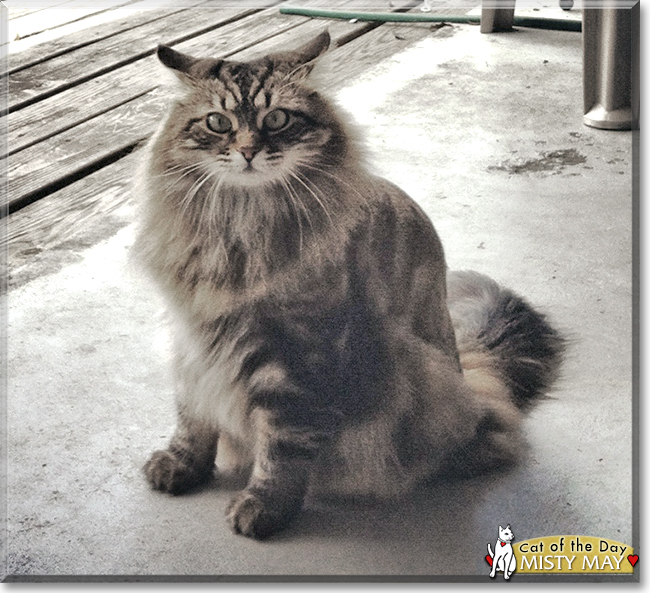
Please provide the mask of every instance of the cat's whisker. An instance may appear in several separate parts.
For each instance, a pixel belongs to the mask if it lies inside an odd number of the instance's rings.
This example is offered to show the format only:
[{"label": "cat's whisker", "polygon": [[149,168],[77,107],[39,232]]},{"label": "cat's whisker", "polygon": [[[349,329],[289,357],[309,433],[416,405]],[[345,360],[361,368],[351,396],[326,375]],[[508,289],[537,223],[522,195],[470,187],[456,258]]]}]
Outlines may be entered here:
[{"label": "cat's whisker", "polygon": [[208,232],[208,244],[210,241],[210,229],[211,223],[210,219],[205,217],[206,209],[210,209],[210,192],[206,195],[202,201],[201,199],[200,213],[197,219],[197,223],[195,226],[196,229],[195,234],[195,240],[197,240],[203,229],[203,226],[207,224]]},{"label": "cat's whisker", "polygon": [[170,195],[177,193],[178,187],[187,182],[187,176],[202,168],[201,162],[197,164],[187,165],[173,167],[171,170],[166,173],[161,173],[151,176],[152,179],[165,180],[164,190]]},{"label": "cat's whisker", "polygon": [[197,178],[192,184],[189,188],[186,193],[183,197],[181,201],[181,205],[184,206],[191,201],[195,194],[198,189],[201,185],[209,176],[209,172],[205,172]]},{"label": "cat's whisker", "polygon": [[290,174],[292,178],[299,182],[312,196],[323,210],[330,222],[332,226],[337,227],[329,211],[322,200],[318,196],[301,176],[298,172],[292,171]]},{"label": "cat's whisker", "polygon": [[303,230],[301,218],[301,214],[298,209],[297,200],[288,184],[282,180],[281,182],[283,186],[286,190],[289,197],[289,202],[294,212],[297,221],[299,234],[299,256],[302,256],[303,246]]},{"label": "cat's whisker", "polygon": [[304,213],[307,221],[312,232],[314,231],[314,227],[310,211],[305,204],[298,193],[291,185],[289,180],[290,188],[294,195],[296,201]]},{"label": "cat's whisker", "polygon": [[209,217],[208,221],[209,225],[208,230],[208,237],[211,242],[213,229],[218,235],[218,219],[217,210],[221,203],[220,195],[220,191],[223,185],[223,177],[219,177],[210,190],[208,199],[209,203],[208,216]]},{"label": "cat's whisker", "polygon": [[[227,249],[222,235],[219,231],[219,223],[223,208],[223,197],[221,194],[221,190],[224,185],[224,178],[210,173],[209,178],[214,181],[202,205],[199,220],[200,223],[207,225],[207,243],[212,246],[216,252],[221,252],[226,267],[229,263],[229,258]],[[202,224],[197,224],[197,232],[195,237],[197,237]],[[205,215],[207,207],[207,217]]]},{"label": "cat's whisker", "polygon": [[308,210],[298,195],[291,186],[290,182],[283,178],[281,178],[279,182],[286,191],[289,198],[289,201],[293,209],[298,223],[299,233],[299,254],[302,255],[304,237],[303,239],[303,229],[301,211],[305,217],[313,233],[313,225]]},{"label": "cat's whisker", "polygon": [[[178,215],[178,220],[180,221],[184,220],[188,209],[192,206],[195,201],[195,197],[203,185],[212,177],[211,173],[207,172],[199,178],[187,192],[180,205],[180,211]],[[198,216],[194,221],[195,232],[192,241],[187,247],[186,252],[192,250],[198,238],[202,226],[201,224],[203,212],[205,205],[205,200],[204,200]],[[196,217],[192,216],[193,220]]]},{"label": "cat's whisker", "polygon": [[188,183],[191,183],[190,190],[198,180],[202,178],[204,174],[201,174],[198,179],[192,180],[185,178],[193,172],[189,172],[167,184],[166,188],[169,192],[178,190],[179,186],[183,186],[187,187]]},{"label": "cat's whisker", "polygon": [[204,225],[207,226],[207,239],[209,244],[212,244],[212,230],[217,228],[214,212],[219,203],[218,197],[215,193],[215,189],[219,187],[222,182],[222,177],[217,178],[214,174],[210,173],[203,184],[208,181],[213,181],[216,179],[216,183],[213,182],[206,194],[201,202],[201,207],[196,226],[196,238],[202,230]]},{"label": "cat's whisker", "polygon": [[295,197],[295,199],[300,207],[304,213],[307,221],[312,232],[314,231],[314,227],[310,209],[304,202],[296,188],[294,188],[291,182],[291,178],[286,179],[290,189]]},{"label": "cat's whisker", "polygon": [[197,164],[177,166],[164,173],[160,173],[156,175],[152,175],[152,179],[165,180],[165,190],[168,192],[175,192],[179,186],[186,182],[188,176],[202,168],[202,163],[195,163]]},{"label": "cat's whisker", "polygon": [[194,200],[197,194],[200,189],[206,182],[212,176],[208,171],[201,176],[197,179],[187,192],[180,204],[181,208],[180,212],[180,216],[183,217],[186,215],[188,209]]},{"label": "cat's whisker", "polygon": [[[178,165],[170,168],[163,173],[159,173],[155,175],[152,175],[152,178],[163,178],[173,176],[178,176],[179,179],[181,179],[194,170],[199,169],[204,164],[200,163],[194,163],[190,165]],[[182,172],[182,175],[177,175]]]},{"label": "cat's whisker", "polygon": [[354,186],[341,177],[332,173],[329,171],[321,167],[317,167],[301,160],[299,163],[299,167],[307,168],[323,174],[329,177],[335,181],[339,183],[343,184],[349,188],[359,197],[360,197],[366,206],[368,205],[368,198],[363,194]]}]

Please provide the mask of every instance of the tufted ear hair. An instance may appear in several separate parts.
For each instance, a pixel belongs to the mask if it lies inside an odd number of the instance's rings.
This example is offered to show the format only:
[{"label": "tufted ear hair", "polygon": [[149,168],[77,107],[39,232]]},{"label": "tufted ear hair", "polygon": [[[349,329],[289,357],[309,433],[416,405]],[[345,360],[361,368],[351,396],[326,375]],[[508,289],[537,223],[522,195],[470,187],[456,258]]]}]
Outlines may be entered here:
[{"label": "tufted ear hair", "polygon": [[300,80],[306,78],[312,70],[315,64],[316,59],[329,48],[331,40],[328,30],[324,30],[315,38],[306,44],[296,50],[274,54],[271,58],[276,68],[285,72],[289,78]]}]

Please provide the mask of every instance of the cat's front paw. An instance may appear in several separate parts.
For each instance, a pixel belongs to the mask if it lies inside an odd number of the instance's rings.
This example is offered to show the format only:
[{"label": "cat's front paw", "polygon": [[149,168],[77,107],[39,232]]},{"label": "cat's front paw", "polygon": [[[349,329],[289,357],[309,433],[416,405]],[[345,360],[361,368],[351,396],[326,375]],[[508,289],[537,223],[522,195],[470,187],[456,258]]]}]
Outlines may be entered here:
[{"label": "cat's front paw", "polygon": [[275,504],[270,500],[265,500],[257,494],[244,489],[233,498],[226,511],[226,518],[231,528],[234,533],[257,539],[264,539],[286,526],[295,515],[300,508],[299,504],[292,508],[287,508],[282,505]]},{"label": "cat's front paw", "polygon": [[184,492],[198,485],[207,480],[210,474],[209,472],[202,472],[191,466],[185,463],[168,450],[160,450],[155,452],[143,468],[146,476],[149,482],[154,489],[176,495]]}]

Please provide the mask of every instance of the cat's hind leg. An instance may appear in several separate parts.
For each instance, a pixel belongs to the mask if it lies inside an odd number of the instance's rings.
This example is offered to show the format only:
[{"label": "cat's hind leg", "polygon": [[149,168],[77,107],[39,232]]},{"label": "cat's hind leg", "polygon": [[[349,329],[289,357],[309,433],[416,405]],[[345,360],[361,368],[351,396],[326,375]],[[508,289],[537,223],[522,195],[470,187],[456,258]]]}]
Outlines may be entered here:
[{"label": "cat's hind leg", "polygon": [[496,576],[497,567],[498,559],[494,559],[493,562],[490,574],[490,578],[495,578]]},{"label": "cat's hind leg", "polygon": [[211,476],[213,472],[217,447],[218,435],[216,430],[196,422],[192,422],[180,415],[178,427],[167,449],[155,451],[143,468],[148,481],[154,489],[176,495],[187,491],[207,481]]},{"label": "cat's hind leg", "polygon": [[496,553],[492,551],[490,543],[488,543],[487,546],[488,554],[492,561],[490,565],[491,565],[490,578],[495,578],[496,574],[495,561],[495,555]]},{"label": "cat's hind leg", "polygon": [[521,424],[524,416],[521,410],[514,405],[510,389],[505,384],[486,364],[470,363],[466,357],[460,356],[464,366],[464,378],[472,397],[472,406],[479,414],[472,438],[459,444],[443,462],[440,469],[442,475],[461,477],[474,477],[492,471],[507,469],[519,461],[525,449],[525,442],[521,430]]}]

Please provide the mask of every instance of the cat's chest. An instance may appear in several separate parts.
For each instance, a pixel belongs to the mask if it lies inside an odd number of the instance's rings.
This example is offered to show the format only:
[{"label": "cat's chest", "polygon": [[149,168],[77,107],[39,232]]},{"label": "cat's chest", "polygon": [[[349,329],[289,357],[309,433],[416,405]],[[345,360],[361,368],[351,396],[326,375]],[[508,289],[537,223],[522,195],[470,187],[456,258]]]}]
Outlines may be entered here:
[{"label": "cat's chest", "polygon": [[512,546],[509,542],[505,542],[497,541],[497,543],[495,546],[495,555],[499,556],[506,555],[512,553]]},{"label": "cat's chest", "polygon": [[[218,318],[232,315],[242,308],[258,307],[265,309],[282,308],[296,312],[303,311],[308,315],[319,309],[335,309],[347,301],[350,295],[349,275],[345,263],[303,262],[299,261],[278,270],[260,269],[244,270],[247,275],[241,284],[233,279],[231,270],[223,273],[219,266],[225,262],[214,262],[211,257],[196,256],[179,265],[166,277],[172,280],[170,295],[187,314],[199,322],[209,322]],[[233,265],[226,261],[224,265]]]},{"label": "cat's chest", "polygon": [[168,298],[178,308],[179,312],[198,323],[208,322],[229,313],[245,296],[241,290],[234,290],[223,278],[224,274],[223,270],[228,264],[227,258],[219,256],[214,249],[213,250],[189,249],[178,249],[178,255],[169,258],[167,265],[158,272],[159,281],[166,288]]},{"label": "cat's chest", "polygon": [[248,402],[245,388],[237,378],[238,368],[233,362],[233,345],[235,338],[233,333],[213,327],[199,327],[187,322],[187,317],[177,315],[174,330],[176,350],[177,376],[180,382],[178,392],[179,402],[186,415],[196,420],[210,425],[233,436],[236,440],[245,442],[250,432],[250,424],[248,416]]}]

